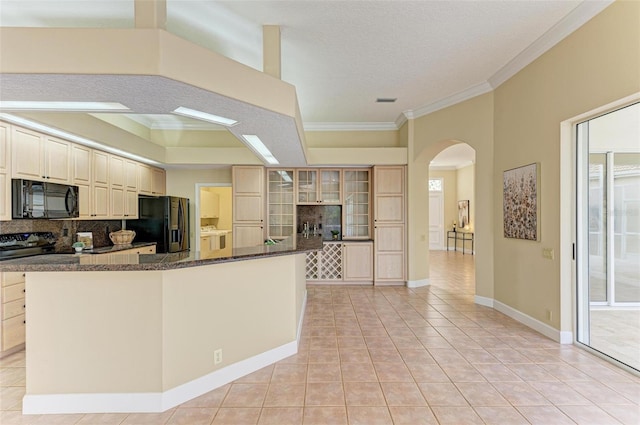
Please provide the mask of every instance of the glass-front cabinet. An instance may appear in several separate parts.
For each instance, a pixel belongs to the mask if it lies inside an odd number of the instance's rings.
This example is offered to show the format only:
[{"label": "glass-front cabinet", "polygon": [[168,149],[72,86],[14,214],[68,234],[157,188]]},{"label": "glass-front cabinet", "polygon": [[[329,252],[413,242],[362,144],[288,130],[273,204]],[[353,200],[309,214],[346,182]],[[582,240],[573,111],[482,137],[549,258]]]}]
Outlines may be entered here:
[{"label": "glass-front cabinet", "polygon": [[267,179],[268,189],[268,207],[269,215],[268,236],[271,238],[279,238],[291,236],[295,234],[295,213],[294,190],[294,170],[269,170]]},{"label": "glass-front cabinet", "polygon": [[301,169],[297,171],[297,204],[341,204],[341,170],[331,169]]},{"label": "glass-front cabinet", "polygon": [[343,239],[369,239],[371,235],[370,230],[370,174],[369,169],[359,169],[355,170],[343,170],[344,187],[343,218]]}]

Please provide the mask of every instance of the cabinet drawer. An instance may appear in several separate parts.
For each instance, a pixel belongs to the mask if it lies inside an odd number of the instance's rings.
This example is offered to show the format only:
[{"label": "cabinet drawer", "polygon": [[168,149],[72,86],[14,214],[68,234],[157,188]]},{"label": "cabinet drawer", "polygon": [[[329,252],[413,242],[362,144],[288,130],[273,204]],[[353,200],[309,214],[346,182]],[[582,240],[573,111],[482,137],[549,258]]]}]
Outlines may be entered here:
[{"label": "cabinet drawer", "polygon": [[21,344],[25,343],[25,331],[26,327],[25,322],[25,315],[24,314],[2,321],[2,351],[5,351]]},{"label": "cabinet drawer", "polygon": [[2,321],[16,316],[25,313],[25,306],[24,299],[19,299],[14,301],[8,302],[3,304],[2,309]]},{"label": "cabinet drawer", "polygon": [[8,286],[2,288],[2,302],[5,303],[13,301],[24,298],[25,288],[25,282],[21,282],[16,284]]},{"label": "cabinet drawer", "polygon": [[23,272],[3,272],[1,278],[3,287],[26,281],[25,280],[25,273]]}]

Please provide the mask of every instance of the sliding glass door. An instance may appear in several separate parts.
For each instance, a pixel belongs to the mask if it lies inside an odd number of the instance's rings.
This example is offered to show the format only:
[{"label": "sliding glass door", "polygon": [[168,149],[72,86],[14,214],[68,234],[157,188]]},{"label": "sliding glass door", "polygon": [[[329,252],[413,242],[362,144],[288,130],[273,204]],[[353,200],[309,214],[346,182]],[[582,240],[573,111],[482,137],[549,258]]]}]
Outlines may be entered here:
[{"label": "sliding glass door", "polygon": [[579,254],[578,267],[578,341],[640,371],[640,104],[635,104],[579,124],[577,130],[578,174],[578,250]]}]

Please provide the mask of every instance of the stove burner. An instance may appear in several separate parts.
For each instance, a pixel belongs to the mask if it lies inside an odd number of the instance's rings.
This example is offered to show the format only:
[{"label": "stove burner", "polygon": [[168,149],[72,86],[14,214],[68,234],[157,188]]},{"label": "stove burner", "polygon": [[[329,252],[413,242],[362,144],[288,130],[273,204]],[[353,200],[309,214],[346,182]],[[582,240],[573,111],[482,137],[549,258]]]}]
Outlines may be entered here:
[{"label": "stove burner", "polygon": [[0,259],[5,259],[37,255],[54,252],[56,237],[52,232],[25,232],[23,233],[4,234],[0,235]]}]

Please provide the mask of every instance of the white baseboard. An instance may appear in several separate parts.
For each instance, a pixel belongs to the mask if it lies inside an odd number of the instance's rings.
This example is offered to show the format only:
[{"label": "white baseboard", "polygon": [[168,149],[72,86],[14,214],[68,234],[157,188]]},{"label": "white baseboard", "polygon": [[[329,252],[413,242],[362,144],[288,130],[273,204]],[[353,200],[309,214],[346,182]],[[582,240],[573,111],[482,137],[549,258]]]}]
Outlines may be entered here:
[{"label": "white baseboard", "polygon": [[477,304],[484,306],[493,308],[494,306],[494,300],[491,298],[475,295],[474,302]]},{"label": "white baseboard", "polygon": [[307,300],[307,292],[305,291],[301,314],[298,324],[297,339],[293,341],[223,368],[164,392],[152,393],[120,393],[25,395],[23,399],[23,414],[60,414],[83,413],[129,413],[162,412],[174,407],[283,359],[297,353],[302,330],[302,326]]},{"label": "white baseboard", "polygon": [[429,279],[421,279],[419,280],[408,280],[406,286],[409,288],[417,288],[431,285]]},{"label": "white baseboard", "polygon": [[228,366],[164,392],[150,393],[107,393],[85,394],[62,394],[24,395],[22,414],[60,414],[83,413],[117,413],[162,412],[206,393],[276,362],[297,353],[298,341],[293,341],[268,351]]},{"label": "white baseboard", "polygon": [[496,300],[493,300],[494,308],[499,311],[523,324],[561,344],[569,344],[573,343],[573,333],[569,331],[560,331],[532,317]]}]

